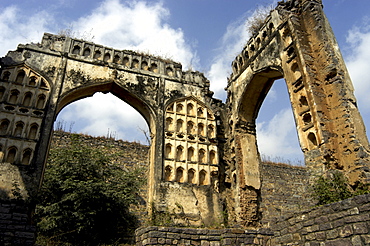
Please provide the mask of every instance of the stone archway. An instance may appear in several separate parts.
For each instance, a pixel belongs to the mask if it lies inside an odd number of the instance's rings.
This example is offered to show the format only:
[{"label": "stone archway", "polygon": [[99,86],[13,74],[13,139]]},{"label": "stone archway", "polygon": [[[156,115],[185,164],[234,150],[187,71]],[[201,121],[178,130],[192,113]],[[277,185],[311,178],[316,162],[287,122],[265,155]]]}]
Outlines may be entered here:
[{"label": "stone archway", "polygon": [[301,147],[305,157],[305,163],[313,175],[323,175],[327,170],[334,169],[341,170],[349,179],[350,183],[354,185],[359,181],[367,182],[370,177],[368,170],[369,156],[368,144],[361,116],[358,111],[353,93],[353,87],[341,54],[336,47],[338,46],[329,24],[323,12],[321,1],[299,0],[293,1],[278,2],[276,9],[271,12],[259,29],[253,35],[232,64],[233,71],[229,79],[227,89],[228,93],[227,110],[228,125],[227,160],[229,168],[227,175],[232,181],[232,174],[236,173],[237,194],[234,199],[236,203],[236,218],[240,223],[251,224],[259,220],[258,204],[260,184],[260,160],[256,144],[255,121],[262,102],[275,79],[284,78],[286,82],[296,124]]},{"label": "stone archway", "polygon": [[[214,107],[219,110],[218,106],[213,106],[212,93],[209,89],[209,82],[202,73],[190,71],[183,72],[181,64],[157,57],[149,56],[131,51],[118,50],[92,43],[63,36],[44,34],[43,41],[39,44],[20,45],[16,51],[9,52],[7,56],[1,59],[0,84],[0,95],[2,99],[0,111],[4,117],[0,119],[1,140],[0,144],[2,161],[1,170],[4,175],[0,187],[0,196],[2,204],[9,203],[12,196],[12,189],[16,184],[23,199],[27,200],[36,194],[42,181],[45,160],[48,150],[54,121],[59,111],[68,104],[85,97],[91,96],[96,92],[111,93],[134,107],[143,117],[149,125],[151,138],[148,185],[148,204],[149,213],[154,210],[150,207],[168,209],[159,203],[164,191],[160,188],[160,184],[163,180],[166,170],[163,164],[165,151],[164,136],[166,122],[165,117],[165,107],[170,101],[192,96],[208,107]],[[194,110],[187,104],[188,114],[194,114]],[[24,211],[31,208],[23,204]],[[21,222],[14,221],[11,223],[16,224]]]}]

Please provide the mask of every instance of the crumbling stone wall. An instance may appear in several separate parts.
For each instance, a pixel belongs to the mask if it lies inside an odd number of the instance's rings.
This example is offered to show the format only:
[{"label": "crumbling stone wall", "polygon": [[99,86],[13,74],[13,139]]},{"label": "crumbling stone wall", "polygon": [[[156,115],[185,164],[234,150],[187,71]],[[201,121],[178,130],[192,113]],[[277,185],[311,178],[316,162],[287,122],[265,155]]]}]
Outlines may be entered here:
[{"label": "crumbling stone wall", "polygon": [[166,245],[170,246],[185,245],[206,245],[231,246],[254,245],[259,245],[263,246],[270,245],[269,240],[272,235],[271,231],[263,229],[257,230],[227,229],[198,229],[192,228],[158,227],[150,226],[152,227],[140,228],[136,231],[136,246],[157,245]]},{"label": "crumbling stone wall", "polygon": [[[0,169],[0,204],[15,202],[12,190],[16,184],[19,189],[19,195],[25,200],[37,193],[42,177],[54,121],[62,108],[75,101],[92,95],[96,92],[112,93],[138,110],[150,127],[151,145],[149,149],[148,208],[149,213],[174,211],[173,218],[183,217],[183,222],[191,222],[197,217],[194,227],[207,220],[218,221],[224,209],[228,214],[230,226],[259,227],[264,210],[274,214],[270,208],[264,207],[261,186],[261,161],[258,150],[255,121],[262,102],[276,79],[284,78],[288,88],[301,148],[304,153],[307,167],[313,175],[324,175],[327,170],[338,169],[344,173],[354,187],[360,182],[370,182],[370,164],[369,145],[353,92],[353,87],[331,28],[323,12],[321,0],[288,0],[280,2],[246,44],[242,51],[232,63],[232,73],[228,79],[226,105],[212,97],[213,93],[209,89],[210,83],[201,72],[183,71],[180,63],[127,50],[119,50],[85,41],[63,36],[44,34],[41,43],[21,45],[1,59],[0,82]],[[186,124],[172,132],[170,128],[166,128],[166,119],[172,116]],[[177,203],[183,199],[176,194],[192,195],[191,203],[176,212]],[[171,106],[184,103],[186,112],[171,112]],[[195,105],[204,111],[199,115],[193,111]],[[190,205],[203,201],[202,207]],[[208,131],[194,131],[196,126]],[[28,219],[23,225],[32,223]],[[18,200],[20,206],[25,204]]]},{"label": "crumbling stone wall", "polygon": [[305,210],[314,206],[314,202],[311,197],[311,193],[309,189],[309,184],[310,176],[308,168],[275,163],[263,162],[261,168],[261,194],[260,209],[262,217],[260,221],[262,227],[272,228],[274,222],[279,218],[288,214]]},{"label": "crumbling stone wall", "polygon": [[324,243],[324,245],[370,245],[370,194],[366,194],[348,199],[335,203],[329,204],[279,218],[274,226],[275,237],[271,241],[271,245],[305,245],[309,246],[318,245],[322,245],[319,243]]}]

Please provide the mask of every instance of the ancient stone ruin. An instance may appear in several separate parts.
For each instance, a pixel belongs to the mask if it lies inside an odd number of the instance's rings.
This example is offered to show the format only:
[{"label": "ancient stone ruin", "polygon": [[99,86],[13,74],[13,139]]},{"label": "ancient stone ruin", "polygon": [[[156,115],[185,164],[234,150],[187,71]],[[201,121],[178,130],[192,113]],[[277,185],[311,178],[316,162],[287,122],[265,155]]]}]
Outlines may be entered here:
[{"label": "ancient stone ruin", "polygon": [[[185,227],[217,227],[225,225],[225,213],[230,229],[224,231],[166,228],[148,228],[137,231],[138,245],[159,244],[176,245],[192,238],[197,242],[216,242],[223,245],[263,245],[338,240],[332,237],[309,237],[298,228],[294,235],[285,232],[277,220],[288,213],[296,211],[298,202],[306,209],[312,204],[306,193],[306,185],[316,175],[323,175],[329,170],[336,169],[344,173],[354,187],[360,182],[369,182],[369,146],[363,123],[356,104],[351,81],[331,28],[324,14],[321,0],[286,0],[279,3],[232,63],[232,73],[228,79],[226,104],[213,98],[209,87],[210,83],[201,72],[183,71],[181,64],[136,52],[105,47],[91,42],[45,33],[40,43],[21,45],[1,59],[0,82],[1,115],[0,120],[0,199],[0,243],[32,245],[35,238],[35,228],[31,222],[32,206],[26,202],[36,194],[42,182],[45,162],[56,116],[66,105],[99,92],[109,92],[131,105],[143,116],[150,128],[151,142],[149,157],[148,211],[150,216],[170,216],[173,225]],[[256,141],[255,123],[261,104],[275,80],[285,78],[296,123],[299,140],[305,159],[306,168],[262,165]],[[350,223],[369,223],[369,209],[365,208],[369,197],[365,196],[352,201],[348,209],[362,218]],[[290,190],[291,197],[280,197],[265,188]],[[292,184],[283,175],[290,174],[304,181]],[[22,199],[13,199],[13,187],[19,188]],[[359,229],[357,235],[366,235],[368,231]],[[280,178],[284,184],[268,183]],[[268,228],[279,232],[277,236],[268,232]],[[350,240],[366,240],[353,236]],[[297,218],[290,224],[300,223]],[[277,204],[280,198],[285,204]],[[333,221],[330,230],[334,230]]]}]

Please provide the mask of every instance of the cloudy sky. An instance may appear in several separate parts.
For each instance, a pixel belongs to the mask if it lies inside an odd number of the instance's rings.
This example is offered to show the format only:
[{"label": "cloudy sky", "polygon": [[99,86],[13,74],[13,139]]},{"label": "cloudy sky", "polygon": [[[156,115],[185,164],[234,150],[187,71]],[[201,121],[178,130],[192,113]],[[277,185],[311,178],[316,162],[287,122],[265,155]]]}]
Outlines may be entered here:
[{"label": "cloudy sky", "polygon": [[[230,63],[241,50],[248,38],[245,24],[256,8],[277,3],[272,0],[164,0],[160,1],[118,0],[0,0],[0,56],[4,56],[8,50],[15,50],[18,43],[40,42],[44,31],[57,34],[64,30],[71,30],[73,35],[90,39],[94,42],[119,49],[129,49],[147,52],[169,58],[182,63],[185,69],[190,68],[203,72],[211,82],[211,88],[215,93],[215,97],[225,100],[226,95],[224,89],[230,70]],[[359,107],[366,125],[370,130],[370,77],[366,74],[370,69],[370,0],[323,0],[324,9],[331,24],[346,62],[354,84]],[[65,129],[97,136],[112,135],[116,138],[146,143],[143,131],[149,130],[141,116],[123,102],[113,96],[98,93],[93,96],[68,105],[59,115],[57,120],[63,124]],[[261,153],[272,158],[298,159],[302,160],[303,156],[299,147],[294,122],[284,81],[276,81],[264,103],[260,112],[257,125],[258,144]]]}]

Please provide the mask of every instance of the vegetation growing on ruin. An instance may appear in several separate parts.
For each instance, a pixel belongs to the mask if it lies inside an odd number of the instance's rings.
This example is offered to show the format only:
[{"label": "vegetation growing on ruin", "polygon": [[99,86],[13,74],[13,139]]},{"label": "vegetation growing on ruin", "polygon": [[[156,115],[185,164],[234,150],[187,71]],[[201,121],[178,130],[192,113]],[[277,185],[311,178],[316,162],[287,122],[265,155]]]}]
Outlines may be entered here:
[{"label": "vegetation growing on ruin", "polygon": [[348,179],[344,176],[342,172],[335,170],[331,172],[326,176],[321,176],[317,178],[311,188],[313,198],[317,200],[317,205],[322,205],[340,201],[358,195],[370,193],[370,184],[364,184],[360,183],[355,187],[351,187],[349,184]]},{"label": "vegetation growing on ruin", "polygon": [[254,34],[258,33],[258,32],[263,25],[267,17],[270,13],[273,8],[273,6],[271,5],[269,6],[265,6],[263,7],[261,6],[255,10],[251,17],[250,16],[246,22],[246,25],[248,33],[253,36]]},{"label": "vegetation growing on ruin", "polygon": [[137,169],[125,170],[115,161],[118,153],[111,151],[105,146],[105,152],[94,147],[88,146],[81,141],[79,135],[73,134],[70,145],[51,149],[42,187],[35,216],[39,232],[38,245],[93,245],[121,243],[124,237],[131,235],[137,224],[137,219],[130,211],[130,205],[137,203],[137,195],[143,183],[141,176],[143,171]]}]

